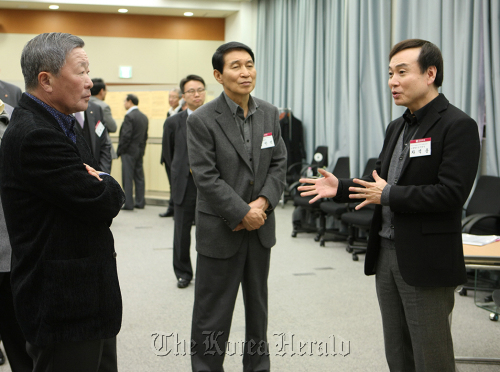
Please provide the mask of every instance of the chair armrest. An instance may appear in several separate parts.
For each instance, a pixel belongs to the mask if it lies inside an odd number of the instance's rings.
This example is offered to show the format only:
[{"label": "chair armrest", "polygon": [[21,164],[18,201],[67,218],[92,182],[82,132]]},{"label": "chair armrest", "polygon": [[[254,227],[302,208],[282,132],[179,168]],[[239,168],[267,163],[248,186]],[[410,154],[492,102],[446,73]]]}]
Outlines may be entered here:
[{"label": "chair armrest", "polygon": [[[496,219],[500,221],[500,215],[492,214],[473,214],[462,220],[462,232],[467,233],[469,233],[474,225],[482,220],[491,218]],[[467,220],[465,223],[464,225],[465,220]]]}]

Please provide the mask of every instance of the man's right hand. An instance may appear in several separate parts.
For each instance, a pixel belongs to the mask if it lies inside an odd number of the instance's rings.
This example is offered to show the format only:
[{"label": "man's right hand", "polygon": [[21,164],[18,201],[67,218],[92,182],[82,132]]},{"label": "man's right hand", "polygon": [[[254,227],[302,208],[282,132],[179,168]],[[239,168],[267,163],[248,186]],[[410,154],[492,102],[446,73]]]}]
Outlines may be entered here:
[{"label": "man's right hand", "polygon": [[299,186],[297,191],[301,191],[301,197],[316,195],[309,203],[311,204],[318,200],[318,199],[335,197],[337,193],[338,185],[338,178],[331,173],[323,169],[319,168],[318,171],[323,177],[319,178],[302,178],[298,181],[309,185]]},{"label": "man's right hand", "polygon": [[264,224],[267,217],[266,213],[260,208],[252,207],[242,220],[241,223],[246,230],[250,231],[258,229]]}]

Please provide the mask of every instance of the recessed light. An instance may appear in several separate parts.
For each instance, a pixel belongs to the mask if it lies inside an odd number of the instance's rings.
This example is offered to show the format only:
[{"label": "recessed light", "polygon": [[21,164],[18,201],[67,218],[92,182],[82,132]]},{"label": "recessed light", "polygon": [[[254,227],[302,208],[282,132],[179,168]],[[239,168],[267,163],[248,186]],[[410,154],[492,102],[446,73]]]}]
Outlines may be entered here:
[{"label": "recessed light", "polygon": [[193,16],[193,12],[186,12],[185,11],[184,16]]},{"label": "recessed light", "polygon": [[59,6],[57,5],[50,5],[49,8],[50,9],[54,10],[59,9]]},{"label": "recessed light", "polygon": [[128,11],[128,9],[118,9],[118,12],[123,13],[127,13]]}]

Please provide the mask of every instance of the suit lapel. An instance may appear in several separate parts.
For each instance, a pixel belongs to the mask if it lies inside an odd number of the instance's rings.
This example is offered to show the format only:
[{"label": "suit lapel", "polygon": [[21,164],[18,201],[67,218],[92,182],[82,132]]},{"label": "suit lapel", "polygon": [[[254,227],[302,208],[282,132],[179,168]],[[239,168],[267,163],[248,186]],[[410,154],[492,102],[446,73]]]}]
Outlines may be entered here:
[{"label": "suit lapel", "polygon": [[260,157],[263,138],[264,130],[264,115],[261,109],[257,109],[252,118],[252,150],[254,170],[256,175],[258,169]]},{"label": "suit lapel", "polygon": [[93,111],[89,107],[85,112],[85,121],[88,127],[90,140],[91,141],[91,145],[90,147],[92,152],[96,157],[96,154],[94,154],[96,147],[96,138],[94,123],[95,123],[95,119]]},{"label": "suit lapel", "polygon": [[240,156],[248,167],[253,171],[250,161],[248,157],[240,130],[233,117],[229,107],[222,93],[219,97],[215,109],[218,114],[215,118],[217,122],[235,149]]},{"label": "suit lapel", "polygon": [[182,139],[182,143],[187,143],[187,124],[186,124],[188,116],[187,109],[186,110],[181,112],[175,115],[180,115],[179,120],[180,129],[180,133],[183,138]]}]

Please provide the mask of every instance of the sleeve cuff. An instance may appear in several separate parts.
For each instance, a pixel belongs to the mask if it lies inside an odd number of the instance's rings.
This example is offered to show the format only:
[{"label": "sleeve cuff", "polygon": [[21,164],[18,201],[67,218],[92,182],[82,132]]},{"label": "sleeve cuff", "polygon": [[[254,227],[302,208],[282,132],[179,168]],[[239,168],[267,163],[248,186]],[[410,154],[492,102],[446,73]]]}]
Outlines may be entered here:
[{"label": "sleeve cuff", "polygon": [[381,200],[381,205],[385,206],[389,206],[390,199],[389,197],[391,186],[392,185],[387,184],[382,191]]}]

